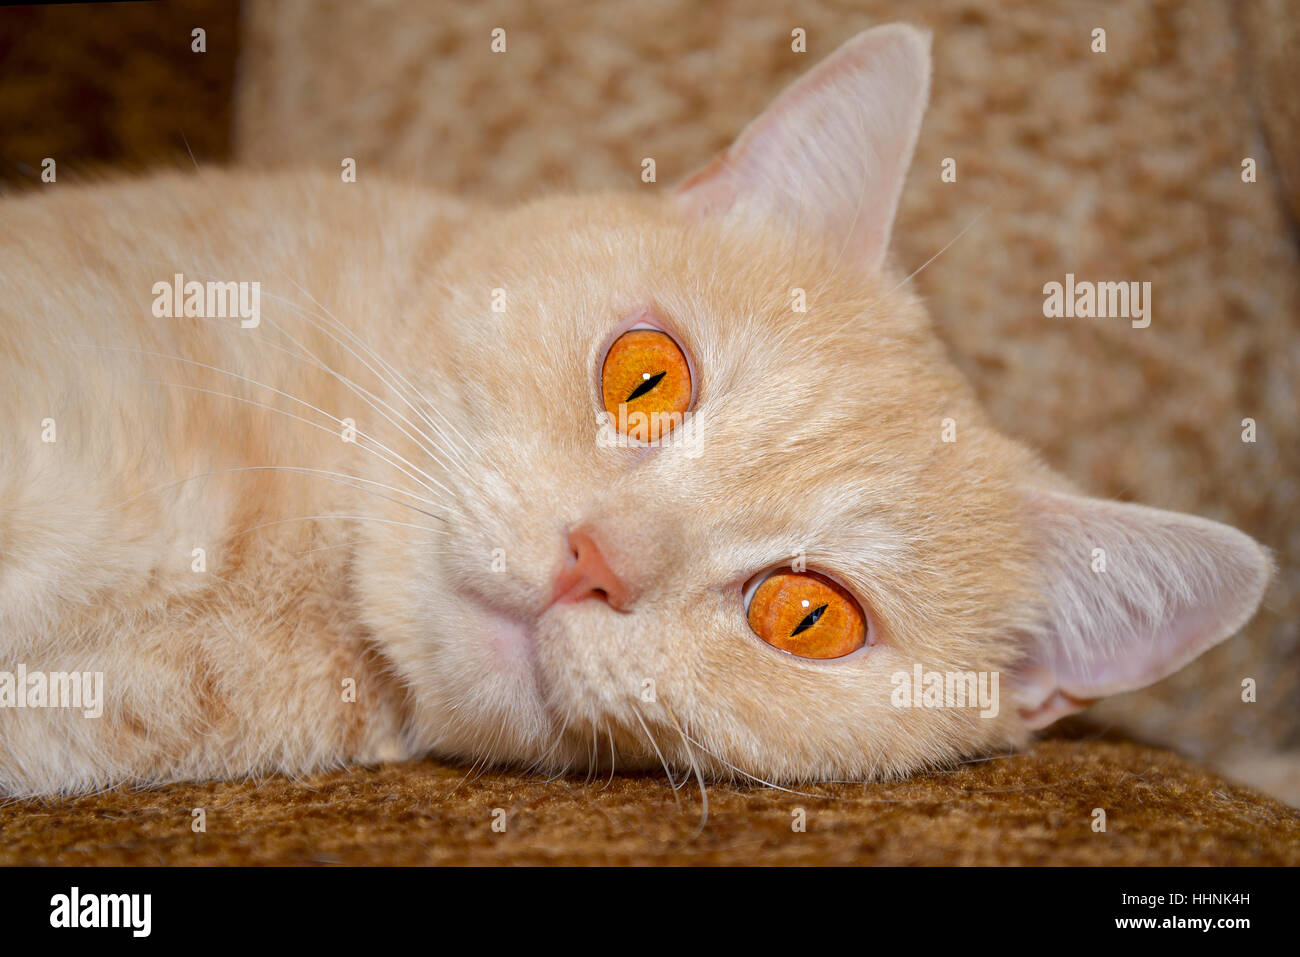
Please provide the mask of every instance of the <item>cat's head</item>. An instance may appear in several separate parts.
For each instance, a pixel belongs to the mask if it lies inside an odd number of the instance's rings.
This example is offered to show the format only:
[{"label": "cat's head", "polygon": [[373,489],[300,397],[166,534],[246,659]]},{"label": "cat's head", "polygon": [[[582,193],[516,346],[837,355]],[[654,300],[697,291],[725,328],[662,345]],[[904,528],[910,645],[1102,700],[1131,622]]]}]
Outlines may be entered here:
[{"label": "cat's head", "polygon": [[[384,650],[409,685],[418,743],[451,754],[553,768],[660,763],[777,780],[894,775],[1007,744],[1096,698],[1156,682],[1240,627],[1258,604],[1270,571],[1266,552],[1241,532],[1203,519],[1081,496],[986,420],[907,283],[884,263],[891,227],[929,91],[928,37],[909,26],[886,26],[856,36],[789,89],[725,153],[665,199],[626,195],[548,198],[506,213],[487,214],[434,266],[425,310],[440,317],[435,340],[417,319],[400,369],[434,405],[424,429],[437,459],[409,446],[447,509],[437,532],[374,524],[357,566],[367,615]],[[667,413],[657,437],[639,413]]]}]

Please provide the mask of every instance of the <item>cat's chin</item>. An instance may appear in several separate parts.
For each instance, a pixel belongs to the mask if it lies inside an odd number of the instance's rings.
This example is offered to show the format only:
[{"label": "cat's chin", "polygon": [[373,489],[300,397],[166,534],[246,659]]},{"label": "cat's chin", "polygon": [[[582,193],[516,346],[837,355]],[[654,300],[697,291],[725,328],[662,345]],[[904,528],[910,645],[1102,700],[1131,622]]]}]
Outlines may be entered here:
[{"label": "cat's chin", "polygon": [[[541,612],[528,615],[462,592],[460,599],[461,639],[444,649],[443,654],[454,657],[451,684],[425,690],[432,693],[430,704],[438,715],[430,724],[435,751],[459,760],[485,761],[503,766],[530,767],[552,773],[609,768],[611,748],[618,739],[617,765],[626,769],[652,766],[622,734],[611,737],[602,717],[582,714],[577,702],[555,698],[555,671],[548,670],[547,651],[567,646],[574,638],[569,606],[552,605]],[[601,750],[593,754],[593,735],[599,736]],[[447,711],[445,701],[457,701],[455,708]]]}]

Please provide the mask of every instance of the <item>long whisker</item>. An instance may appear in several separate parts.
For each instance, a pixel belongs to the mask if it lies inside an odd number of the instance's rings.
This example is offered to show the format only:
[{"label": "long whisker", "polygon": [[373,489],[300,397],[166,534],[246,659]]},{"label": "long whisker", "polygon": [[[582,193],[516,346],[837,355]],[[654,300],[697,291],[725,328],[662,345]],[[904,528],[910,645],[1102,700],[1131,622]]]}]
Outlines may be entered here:
[{"label": "long whisker", "polygon": [[992,207],[986,206],[951,240],[937,252],[890,290],[891,293],[906,284],[936,260],[970,230]]},{"label": "long whisker", "polygon": [[[700,823],[693,837],[699,837],[707,823],[709,806],[707,788],[693,748],[688,743],[687,749],[692,769],[696,777],[700,790],[702,805]],[[685,743],[690,740],[685,734],[671,709],[664,703],[664,709],[672,721],[674,726]]]},{"label": "long whisker", "polygon": [[[321,424],[268,404],[229,393],[181,383],[172,383],[159,380],[147,380],[158,384],[227,398],[280,414],[336,436],[335,431]],[[437,490],[423,481],[416,475],[374,449],[369,448],[359,443],[352,443],[359,448],[374,455],[415,481],[431,493],[437,495]],[[380,449],[391,452],[388,448],[358,428],[357,436],[372,442]],[[449,495],[453,493],[434,478],[437,487]],[[342,425],[342,421],[321,410],[316,410]],[[396,453],[391,453],[403,462],[407,461]],[[310,407],[315,408],[308,403],[303,402]]]},{"label": "long whisker", "polygon": [[[317,355],[289,334],[268,316],[263,320],[267,326],[278,332],[295,345],[323,371],[332,376],[414,442],[426,454],[450,470],[458,470],[467,475],[464,460],[458,457],[454,464],[439,457],[431,445],[451,451],[450,446],[440,445],[401,413],[382,399],[333,368]],[[328,329],[325,328],[289,301],[268,292],[267,298],[278,300],[354,356],[384,384],[394,391],[393,386]],[[381,409],[381,405],[396,415],[419,434],[418,438]]]},{"label": "long whisker", "polygon": [[443,507],[443,503],[422,497],[415,493],[380,482],[349,474],[313,468],[292,466],[242,466],[208,471],[184,477],[139,494],[148,494],[174,487],[193,480],[228,473],[252,471],[283,471],[293,473],[315,475],[377,496],[398,505],[410,508],[435,520],[444,521],[443,517],[410,504],[353,483],[355,482],[378,486],[396,493],[408,496],[436,508]]},{"label": "long whisker", "polygon": [[590,756],[588,760],[588,766],[587,775],[584,779],[584,784],[590,783],[595,773],[598,760],[598,745],[597,728],[594,722],[591,727],[592,736],[591,743]]},{"label": "long whisker", "polygon": [[659,758],[669,782],[673,787],[674,799],[680,809],[680,798],[677,793],[677,789],[674,776],[664,755],[640,712],[640,708],[633,704],[634,713],[655,753]]},{"label": "long whisker", "polygon": [[[295,304],[284,298],[268,293],[268,298],[275,299],[283,303],[299,315],[305,321],[312,325],[327,336],[340,347],[345,350],[355,358],[381,382],[386,385],[395,393],[406,402],[409,407],[419,415],[419,410],[401,390],[397,388],[395,384],[387,379],[364,358],[360,355],[332,331],[324,326],[314,318],[301,309]],[[352,338],[357,341],[361,348],[366,350],[375,356],[375,361],[383,364],[390,369],[390,375],[397,376],[396,370],[392,370],[391,365],[380,359],[373,349],[363,343],[345,326],[334,317],[334,321],[342,331],[346,333]],[[455,447],[428,417],[426,415],[422,417],[430,426],[443,435],[444,442],[448,443],[444,447],[448,449],[449,454],[453,454]],[[320,361],[317,357],[277,326],[273,323],[270,324],[310,355]],[[306,295],[314,301],[322,309],[328,312],[320,303],[290,277],[286,277]],[[458,461],[464,469],[468,468],[468,464],[459,456],[459,450],[455,450],[454,452],[457,456]],[[327,365],[325,367],[327,371],[334,372]]]},{"label": "long whisker", "polygon": [[[284,352],[297,359],[305,361],[309,359],[315,363],[320,368],[330,374],[335,376],[356,394],[361,387],[348,378],[343,376],[331,367],[281,328],[267,317],[267,325],[275,329],[276,332],[283,336],[295,345],[306,356],[293,353],[266,340],[259,337],[263,343]],[[456,462],[455,463],[458,468],[453,468],[452,463],[444,461],[438,458],[437,454],[424,443],[433,441],[427,435],[417,428],[421,433],[424,438],[425,442],[417,440],[403,429],[402,431],[418,445],[424,453],[439,462],[450,470],[454,471],[458,471],[467,478],[472,478],[471,472],[468,464],[453,443],[448,442],[443,446],[449,454],[454,454]],[[321,331],[345,349],[349,348],[327,329],[316,322],[310,317],[297,305],[281,297],[268,293],[268,298],[276,299],[284,303],[288,308]],[[394,386],[393,383],[387,380],[354,352],[348,349],[360,361],[378,378],[380,382],[387,386],[402,398],[418,414],[422,414],[401,391]],[[369,352],[377,358],[375,359],[388,367],[396,377],[396,370],[392,370],[392,367],[381,359],[376,352],[363,342],[335,318],[335,322],[338,322],[339,327],[355,341]],[[305,294],[310,299],[327,312],[329,311],[305,289],[291,277],[286,275],[285,277]],[[401,458],[397,453],[383,445],[371,436],[365,436],[370,440],[396,457]],[[202,366],[204,364],[176,356],[164,356],[178,361],[187,362]],[[432,481],[436,481],[425,472],[404,459],[401,459],[408,465],[418,470]],[[233,375],[238,375],[227,370],[219,369],[212,367],[206,367],[222,374]],[[445,420],[446,417],[430,403],[421,396],[420,398],[440,415]],[[469,443],[458,430],[455,430],[465,443],[465,447],[470,448]],[[446,439],[445,433],[438,429],[434,423],[430,422],[430,425]],[[272,387],[264,383],[255,383],[262,387],[278,391]],[[400,414],[390,405],[383,403],[385,406],[396,414]],[[364,390],[370,396],[379,402],[383,402],[367,390]],[[139,258],[138,261],[145,262],[152,262],[157,263],[157,260],[150,260]],[[296,397],[285,394],[287,398],[290,398],[296,401],[303,401]],[[417,427],[403,416],[402,419],[415,428]],[[443,490],[451,494],[449,490],[443,487]],[[100,346],[100,348],[112,348],[114,347]],[[327,415],[329,414],[317,409],[323,414]],[[397,424],[389,418],[390,423]],[[199,275],[203,274],[201,267]],[[427,416],[421,416],[427,420]],[[224,325],[219,328],[226,328]],[[375,408],[372,402],[371,407]],[[335,418],[336,422],[341,421]],[[380,412],[381,415],[385,414]]]},{"label": "long whisker", "polygon": [[[935,261],[945,252],[975,226],[991,207],[985,207],[943,247],[885,294],[887,296],[903,287]],[[838,331],[860,319],[861,312],[853,316],[834,331]]]},{"label": "long whisker", "polygon": [[[418,438],[398,426],[401,431],[414,441],[421,450],[450,471],[457,471],[469,478],[463,459],[458,456],[455,461],[449,461],[440,457],[434,449],[445,449],[449,452],[454,451],[447,447],[439,445],[437,441],[390,404],[349,377],[333,369],[315,355],[292,350],[259,336],[261,344],[284,354],[296,361],[305,363],[334,377],[354,393],[381,405],[416,431]],[[302,346],[268,317],[266,321],[267,326],[294,343],[301,350]],[[218,322],[217,329],[244,335],[244,330],[235,328],[208,317],[197,317],[205,321]],[[268,293],[267,297],[283,301],[293,312],[300,312],[295,306],[282,298]],[[391,388],[391,383],[383,382]]]},{"label": "long whisker", "polygon": [[[440,417],[448,427],[452,429],[468,449],[470,445],[469,441],[441,411],[412,385],[407,378],[362,340],[306,289],[286,274],[287,279],[333,320],[336,326],[373,357],[375,361],[383,366],[394,380],[400,383],[426,406]],[[418,414],[422,414],[415,404],[397,388],[393,390]],[[421,416],[433,427],[438,428],[426,415]],[[388,383],[391,389],[393,383]]]},{"label": "long whisker", "polygon": [[[316,362],[319,367],[328,374],[334,377],[360,398],[376,412],[410,439],[426,454],[446,467],[451,468],[448,464],[440,459],[426,444],[418,439],[381,409],[367,395],[363,395],[361,388],[353,383],[350,379],[333,369],[330,365],[284,330],[269,317],[264,317],[265,324],[278,332],[300,349],[307,356]],[[272,299],[277,299],[296,312],[306,321],[310,323],[354,355],[357,355],[329,331],[307,316],[292,303],[268,292],[265,297]],[[398,453],[385,447],[386,451],[419,471],[427,478],[450,492],[425,471],[407,460]],[[355,357],[373,372],[374,370],[359,357]],[[378,446],[379,442],[372,437],[370,441],[375,441]],[[271,386],[264,386],[277,392]],[[425,441],[430,441],[426,435]],[[380,375],[380,382],[384,381]]]},{"label": "long whisker", "polygon": [[237,537],[261,529],[297,521],[307,521],[323,519],[335,519],[365,521],[372,521],[381,523],[406,527],[432,532],[439,531],[434,527],[380,518],[373,516],[328,513],[315,515],[300,516],[261,523],[233,532],[230,537]]},{"label": "long whisker", "polygon": [[[111,351],[125,351],[162,359],[179,362],[231,377],[269,391],[306,407],[340,425],[345,425],[343,420],[305,400],[268,384],[236,372],[180,356],[129,347],[110,346],[92,343],[70,343],[75,347],[99,349]],[[229,398],[272,411],[316,427],[333,435],[335,431],[317,423],[274,406],[228,393],[177,383],[168,383],[157,380],[150,380],[159,384],[172,386]],[[451,490],[363,430],[355,429],[357,435],[373,443],[380,449],[418,471],[450,496]],[[429,491],[434,492],[433,488],[398,466],[390,459],[374,451],[358,444],[362,448],[402,471]]]},{"label": "long whisker", "polygon": [[605,790],[611,785],[614,779],[616,763],[616,752],[612,734],[612,730],[607,723],[606,727],[611,759],[611,763],[610,776],[604,787]]},{"label": "long whisker", "polygon": [[796,795],[812,798],[818,797],[818,795],[799,791],[779,785],[751,774],[730,763],[684,732],[682,732],[689,742],[736,773],[755,782],[777,790]]}]

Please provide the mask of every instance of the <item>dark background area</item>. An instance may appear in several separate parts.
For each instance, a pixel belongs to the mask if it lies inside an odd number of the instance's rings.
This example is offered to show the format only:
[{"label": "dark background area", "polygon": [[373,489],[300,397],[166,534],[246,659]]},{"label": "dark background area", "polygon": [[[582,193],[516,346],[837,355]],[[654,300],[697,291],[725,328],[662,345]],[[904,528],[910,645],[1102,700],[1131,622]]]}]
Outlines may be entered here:
[{"label": "dark background area", "polygon": [[[39,182],[42,159],[54,157],[60,179],[79,179],[113,170],[131,172],[153,165],[182,164],[229,159],[231,147],[232,97],[236,63],[240,3],[217,0],[168,0],[164,1],[0,7],[0,190],[8,191]],[[191,52],[193,29],[206,29],[206,53]]]}]

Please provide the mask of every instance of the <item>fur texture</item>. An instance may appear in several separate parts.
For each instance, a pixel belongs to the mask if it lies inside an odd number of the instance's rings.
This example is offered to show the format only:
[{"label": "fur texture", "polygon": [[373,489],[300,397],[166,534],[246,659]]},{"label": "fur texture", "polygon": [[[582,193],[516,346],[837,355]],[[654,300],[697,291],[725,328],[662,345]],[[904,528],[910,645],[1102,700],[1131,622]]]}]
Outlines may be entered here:
[{"label": "fur texture", "polygon": [[[666,190],[729,143],[788,84],[858,30],[906,17],[934,31],[933,93],[892,241],[892,256],[913,279],[938,332],[994,422],[1092,493],[1205,516],[1239,527],[1274,551],[1279,571],[1259,611],[1240,633],[1165,680],[1094,704],[1090,718],[1246,775],[1255,756],[1290,748],[1293,782],[1300,782],[1300,541],[1294,518],[1300,511],[1300,418],[1294,415],[1300,356],[1293,343],[1300,306],[1300,253],[1294,229],[1300,171],[1294,91],[1300,83],[1296,5],[1272,0],[1110,0],[1103,10],[1071,0],[804,0],[612,1],[583,5],[486,0],[430,15],[419,0],[396,0],[379,17],[350,0],[247,0],[237,98],[235,156],[250,166],[337,169],[341,156],[355,156],[364,171],[404,177],[460,195],[519,200],[560,188]],[[1154,324],[1144,331],[1119,323],[1044,320],[1041,286],[1068,273],[1095,279],[1151,279],[1155,301]],[[496,25],[508,28],[509,53],[493,55],[485,39]],[[639,182],[640,162],[647,154],[658,161],[658,184]],[[1242,183],[1241,162],[1247,155],[1258,162],[1257,183]],[[1245,416],[1259,424],[1256,444],[1240,441]],[[1107,53],[1092,52],[1091,31],[1107,29]],[[956,183],[939,178],[945,157],[957,161]],[[795,27],[806,30],[807,53],[790,49]],[[1255,702],[1240,698],[1245,677],[1259,683]]]},{"label": "fur texture", "polygon": [[[502,211],[378,181],[214,173],[86,189],[6,203],[0,354],[8,381],[0,585],[5,658],[34,668],[105,672],[109,703],[98,722],[69,711],[5,710],[0,790],[22,794],[320,766],[425,753],[546,768],[664,765],[779,781],[896,776],[1024,741],[1028,730],[1101,696],[1154,682],[1237,629],[1257,605],[1270,572],[1267,553],[1242,533],[1208,521],[1086,499],[988,422],[903,278],[881,265],[930,76],[924,35],[894,26],[857,36],[772,107],[730,151],[667,201],[630,195],[558,196]],[[623,322],[649,312],[694,360],[699,449],[603,448],[595,422],[603,350]],[[841,662],[804,661],[761,646],[745,624],[741,585],[795,555],[849,585],[871,617],[879,642]],[[148,314],[148,290],[177,271],[195,280],[255,280],[263,283],[262,325]],[[636,597],[624,614],[599,601],[549,607],[550,584],[566,564],[565,532],[588,527]],[[994,718],[967,709],[895,707],[893,674],[925,670],[1007,674],[1010,693]],[[1118,557],[1106,577],[1088,564],[1099,543]],[[807,292],[807,313],[790,308],[794,288]],[[60,438],[40,440],[50,418]]]}]

